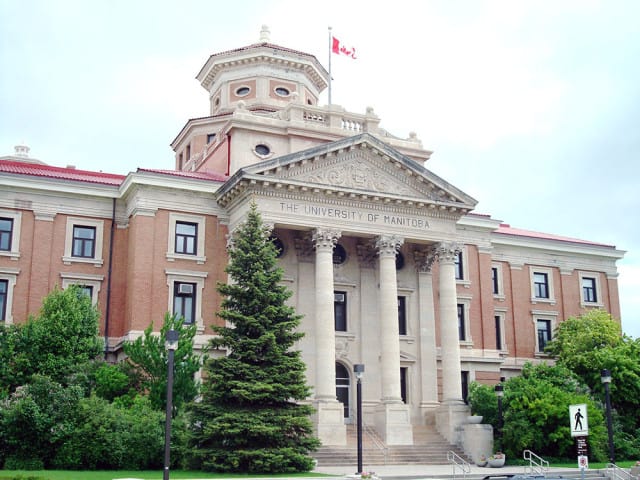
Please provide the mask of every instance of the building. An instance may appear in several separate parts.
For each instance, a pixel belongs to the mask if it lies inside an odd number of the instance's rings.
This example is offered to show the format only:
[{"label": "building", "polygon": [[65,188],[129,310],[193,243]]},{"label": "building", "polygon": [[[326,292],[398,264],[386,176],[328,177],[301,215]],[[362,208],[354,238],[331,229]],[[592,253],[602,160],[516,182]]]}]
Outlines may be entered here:
[{"label": "building", "polygon": [[354,419],[354,364],[365,364],[364,419],[388,445],[411,445],[413,426],[433,423],[449,441],[468,412],[463,400],[469,381],[493,382],[518,374],[524,362],[545,358],[543,349],[559,321],[593,307],[603,308],[620,319],[616,261],[625,253],[612,246],[514,228],[489,216],[474,213],[475,199],[424,168],[431,155],[415,134],[401,139],[382,129],[373,108],[359,115],[336,105],[318,106],[319,94],[328,87],[329,74],[314,56],[270,43],[264,28],[259,43],[210,56],[196,77],[209,93],[210,116],[188,120],[171,144],[175,152],[175,170],[140,169],[125,176],[49,166],[28,157],[28,149],[21,145],[13,156],[0,157],[0,315],[5,324],[20,322],[39,310],[43,298],[57,285],[81,284],[100,308],[108,358],[119,358],[123,341],[137,337],[152,322],[158,329],[166,311],[178,312],[198,327],[197,347],[205,348],[220,305],[215,282],[225,280],[227,237],[242,221],[251,202],[255,202],[281,250],[279,261],[306,334],[300,343],[317,412],[314,421],[324,445],[345,444],[345,424]]}]

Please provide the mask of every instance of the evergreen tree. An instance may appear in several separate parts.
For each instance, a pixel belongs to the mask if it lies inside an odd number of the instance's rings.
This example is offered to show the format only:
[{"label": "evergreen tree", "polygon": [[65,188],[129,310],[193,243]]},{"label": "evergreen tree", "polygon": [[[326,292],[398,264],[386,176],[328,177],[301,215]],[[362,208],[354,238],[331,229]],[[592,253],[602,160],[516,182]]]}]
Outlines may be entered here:
[{"label": "evergreen tree", "polygon": [[297,331],[301,317],[285,303],[292,293],[281,285],[282,273],[276,262],[277,251],[254,203],[245,222],[235,234],[229,251],[230,261],[226,270],[232,281],[228,284],[218,284],[218,290],[224,298],[218,316],[227,322],[227,327],[213,327],[218,336],[211,341],[212,348],[226,348],[229,355],[209,359],[206,364],[202,388],[202,400],[192,406],[192,446],[194,458],[200,468],[222,472],[268,473],[310,471],[314,461],[308,454],[319,446],[319,440],[312,435],[311,405],[299,403],[311,394],[304,375],[305,367],[300,352],[292,348],[303,334]]}]

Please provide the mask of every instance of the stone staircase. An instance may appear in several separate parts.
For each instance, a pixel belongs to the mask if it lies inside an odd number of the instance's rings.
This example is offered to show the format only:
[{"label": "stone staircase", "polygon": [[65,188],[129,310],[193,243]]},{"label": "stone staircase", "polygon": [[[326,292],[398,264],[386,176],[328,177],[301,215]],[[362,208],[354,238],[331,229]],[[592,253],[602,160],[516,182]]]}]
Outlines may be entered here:
[{"label": "stone staircase", "polygon": [[[405,465],[412,464],[435,465],[447,464],[447,452],[452,451],[464,458],[466,457],[459,447],[449,444],[436,430],[434,426],[413,426],[414,445],[404,446],[386,446],[373,427],[365,425],[363,429],[363,463],[369,466],[376,465]],[[355,425],[347,425],[347,445],[343,447],[329,446],[323,446],[313,455],[319,466],[348,466],[357,464],[357,431]]]}]

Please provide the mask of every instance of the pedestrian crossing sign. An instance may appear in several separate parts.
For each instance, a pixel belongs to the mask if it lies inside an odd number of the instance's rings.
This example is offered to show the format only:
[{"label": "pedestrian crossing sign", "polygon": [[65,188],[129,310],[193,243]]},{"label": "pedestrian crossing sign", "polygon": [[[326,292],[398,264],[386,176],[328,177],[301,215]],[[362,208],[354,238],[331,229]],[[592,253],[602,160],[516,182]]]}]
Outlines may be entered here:
[{"label": "pedestrian crossing sign", "polygon": [[587,404],[578,404],[576,405],[569,405],[570,422],[571,434],[572,437],[587,436],[588,434]]}]

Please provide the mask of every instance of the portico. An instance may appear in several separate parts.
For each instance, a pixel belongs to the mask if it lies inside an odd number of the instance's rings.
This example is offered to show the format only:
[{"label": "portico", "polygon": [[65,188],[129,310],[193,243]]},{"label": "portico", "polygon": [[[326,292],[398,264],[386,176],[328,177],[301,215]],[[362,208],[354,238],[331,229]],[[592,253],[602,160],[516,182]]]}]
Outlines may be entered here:
[{"label": "portico", "polygon": [[[413,444],[412,425],[425,423],[427,414],[434,416],[441,403],[462,405],[456,289],[453,262],[459,247],[455,242],[456,220],[475,205],[474,200],[367,134],[333,143],[320,154],[313,149],[258,164],[238,172],[218,194],[219,201],[230,213],[230,227],[242,219],[251,201],[256,202],[265,222],[274,226],[273,233],[285,247],[280,261],[290,286],[297,311],[305,316],[301,327],[306,334],[300,345],[308,368],[307,377],[315,392],[311,400],[316,408],[315,420],[318,435],[325,445],[342,445],[346,442],[345,425],[354,413],[337,400],[336,371],[351,372],[353,363],[364,363],[368,367],[363,391],[364,419],[390,445]],[[438,260],[438,280],[434,287],[431,270],[434,259]],[[404,304],[405,326],[400,334],[399,302]],[[436,325],[436,308],[439,309],[440,324]],[[345,403],[351,394],[342,392]]]}]

